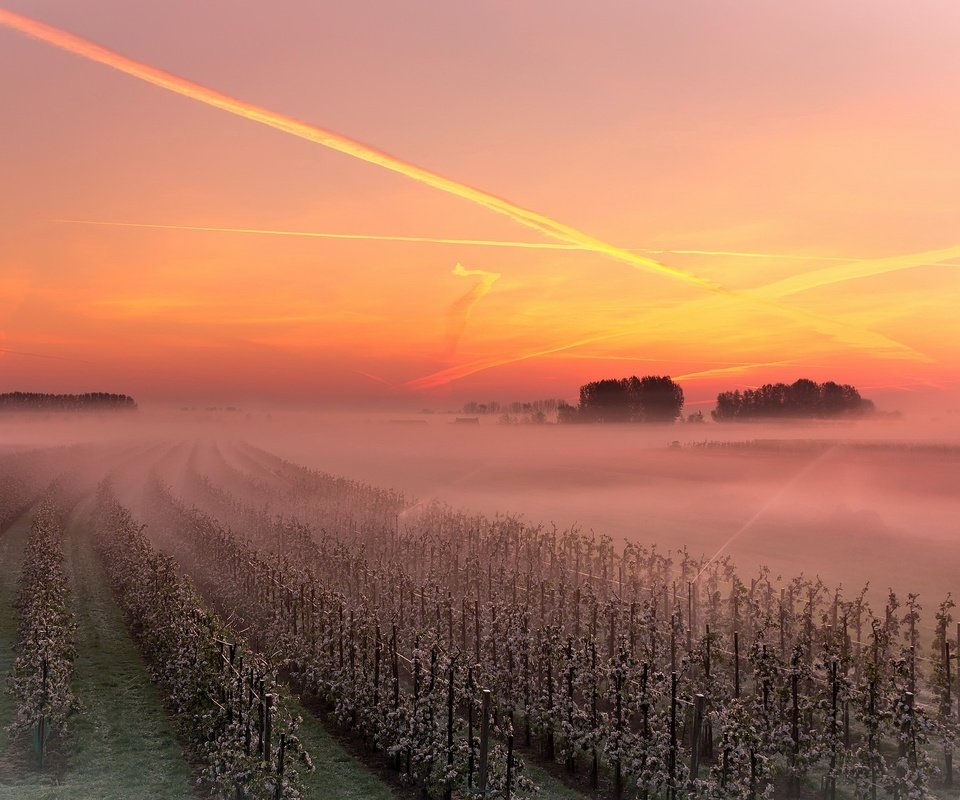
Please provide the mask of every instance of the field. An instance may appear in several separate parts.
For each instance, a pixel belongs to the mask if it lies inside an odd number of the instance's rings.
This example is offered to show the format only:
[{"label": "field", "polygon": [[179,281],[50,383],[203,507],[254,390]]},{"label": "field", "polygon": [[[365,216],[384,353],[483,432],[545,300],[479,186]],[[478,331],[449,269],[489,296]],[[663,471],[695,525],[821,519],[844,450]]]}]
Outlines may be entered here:
[{"label": "field", "polygon": [[491,426],[463,430],[438,417],[423,425],[392,425],[382,419],[237,418],[214,413],[152,424],[47,420],[18,427],[0,457],[0,670],[10,681],[0,700],[0,797],[496,798],[533,796],[565,798],[956,797],[952,754],[960,717],[959,633],[949,592],[955,586],[958,449],[884,431],[793,428],[705,438],[687,427],[649,432]]}]

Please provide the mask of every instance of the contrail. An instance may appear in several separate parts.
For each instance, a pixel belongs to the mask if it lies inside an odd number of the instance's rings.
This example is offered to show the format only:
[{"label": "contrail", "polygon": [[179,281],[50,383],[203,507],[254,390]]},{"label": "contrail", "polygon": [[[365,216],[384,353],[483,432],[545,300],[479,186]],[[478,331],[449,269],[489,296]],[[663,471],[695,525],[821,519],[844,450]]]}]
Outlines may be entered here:
[{"label": "contrail", "polygon": [[448,310],[448,327],[446,339],[448,355],[453,355],[468,321],[473,308],[491,289],[494,283],[500,278],[502,274],[478,269],[466,269],[458,262],[451,274],[462,277],[478,277],[482,279],[466,293],[455,301]]},{"label": "contrail", "polygon": [[[756,296],[771,300],[780,299],[821,286],[933,264],[954,267],[959,265],[943,262],[960,257],[960,246],[876,259],[860,259],[841,266],[824,268],[781,280],[749,291]],[[522,353],[512,358],[506,357],[449,368],[409,383],[418,385],[429,379],[450,376],[441,383],[459,379],[486,369],[529,359],[529,353]],[[543,351],[545,355],[576,348],[582,344],[628,335],[638,330],[637,325],[591,339],[553,347]],[[670,310],[671,315],[694,308],[704,301],[696,301]],[[885,342],[903,350],[903,345],[875,333],[875,345]],[[644,322],[644,329],[663,314],[654,313]],[[833,323],[835,331],[844,329],[841,323]],[[440,384],[431,382],[422,384],[426,387]],[[477,366],[484,363],[489,366]],[[924,357],[919,360],[929,360]]]},{"label": "contrail", "polygon": [[942,263],[951,259],[960,258],[960,245],[918,253],[874,259],[861,260],[840,266],[824,268],[798,274],[766,285],[753,291],[758,296],[768,299],[778,299],[823,286],[861,278],[869,277],[921,266],[934,265],[956,267],[956,264]]},{"label": "contrail", "polygon": [[833,256],[823,256],[796,254],[716,250],[681,249],[644,249],[628,248],[633,251],[651,254],[669,254],[715,256],[725,256],[746,258],[790,260],[836,262],[843,262],[863,260],[855,257]]},{"label": "contrail", "polygon": [[[664,364],[668,362],[673,365],[686,364],[705,365],[728,367],[737,367],[750,366],[744,361],[708,361],[697,359],[673,359],[610,355],[588,355],[569,353],[562,357],[567,359],[578,360],[629,362]],[[816,366],[808,364],[804,366]]]},{"label": "contrail", "polygon": [[936,382],[929,379],[924,379],[906,376],[899,376],[904,381],[912,382],[912,386],[908,386],[903,383],[897,384],[877,384],[860,387],[866,390],[877,389],[889,389],[891,388],[911,392],[916,391],[918,387],[930,387],[941,391],[947,389],[946,384],[952,384],[957,382],[957,380],[948,378]]},{"label": "contrail", "polygon": [[718,375],[733,374],[739,374],[746,371],[762,367],[783,366],[793,365],[796,361],[788,360],[780,360],[782,361],[763,362],[748,364],[742,364],[713,368],[674,376],[674,380],[678,381],[682,380],[686,381],[690,381]]},{"label": "contrail", "polygon": [[53,221],[78,224],[121,227],[229,233],[329,239],[422,243],[509,248],[583,251],[582,247],[570,244],[472,239],[352,233],[334,233],[286,230],[162,224],[64,219]]},{"label": "contrail", "polygon": [[83,359],[46,354],[42,354],[15,350],[6,348],[0,348],[0,353],[30,357],[66,361],[84,363],[93,363]]},{"label": "contrail", "polygon": [[603,334],[552,347],[499,358],[482,359],[448,368],[407,382],[403,385],[413,389],[427,389],[442,385],[494,367],[502,366],[548,355],[588,344],[613,338],[620,334]]},{"label": "contrail", "polygon": [[[54,219],[53,222],[85,225],[206,232],[349,240],[380,241],[508,248],[592,252],[592,250],[579,245],[550,242],[534,242],[511,240],[467,239],[440,237],[306,231],[300,230],[148,223],[123,221],[71,219]],[[661,255],[670,254],[767,259],[832,262],[854,262],[867,260],[858,257],[842,256],[821,256],[797,254],[714,250],[672,249],[659,249],[631,247],[624,249],[630,252]]]},{"label": "contrail", "polygon": [[395,388],[396,384],[381,377],[358,369],[349,369],[350,372],[357,374],[370,380],[387,386],[391,388]]},{"label": "contrail", "polygon": [[441,191],[467,200],[511,219],[550,238],[603,254],[643,271],[652,271],[717,294],[736,296],[733,292],[714,282],[612,245],[542,214],[524,208],[504,199],[425,169],[337,133],[238,99],[157,68],[139,62],[65,31],[4,9],[0,9],[0,24],[63,50],[104,65],[161,88],[244,118],[276,129],[400,174]]}]

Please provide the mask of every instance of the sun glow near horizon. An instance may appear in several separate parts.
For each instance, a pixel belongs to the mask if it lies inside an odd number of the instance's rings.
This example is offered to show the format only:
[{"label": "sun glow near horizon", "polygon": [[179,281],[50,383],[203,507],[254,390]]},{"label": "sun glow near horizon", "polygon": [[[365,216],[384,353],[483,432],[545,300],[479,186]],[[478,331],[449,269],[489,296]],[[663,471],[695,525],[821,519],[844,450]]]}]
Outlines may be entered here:
[{"label": "sun glow near horizon", "polygon": [[[689,172],[700,156],[666,158],[672,170],[637,187],[634,203],[612,207],[608,198],[621,198],[635,168],[621,150],[622,176],[610,171],[586,173],[565,155],[570,149],[600,163],[586,136],[521,117],[523,135],[537,135],[557,167],[549,180],[525,170],[523,153],[491,152],[482,182],[426,115],[417,153],[437,147],[437,173],[335,133],[131,59],[61,28],[0,8],[0,36],[23,43],[1,59],[40,64],[46,92],[32,99],[15,83],[5,90],[24,112],[14,142],[25,159],[43,157],[28,140],[32,124],[41,125],[67,63],[13,35],[14,30],[185,97],[367,162],[353,167],[192,111],[145,88],[118,86],[108,70],[83,69],[70,82],[136,100],[156,123],[202,132],[208,124],[236,136],[236,158],[209,138],[159,136],[146,160],[112,159],[106,150],[93,167],[89,144],[108,131],[143,138],[136,125],[77,106],[79,156],[59,155],[67,187],[80,187],[101,174],[107,187],[90,193],[55,191],[53,180],[13,171],[23,201],[7,216],[11,246],[1,266],[20,280],[4,320],[4,383],[54,388],[83,374],[109,382],[132,381],[131,391],[164,396],[200,384],[205,394],[406,398],[412,393],[570,395],[578,384],[633,360],[708,388],[807,374],[890,387],[957,384],[958,247],[950,211],[960,210],[941,176],[925,178],[903,154],[900,127],[872,156],[887,166],[890,201],[863,195],[864,171],[836,169],[856,152],[855,140],[837,122],[883,133],[872,109],[842,103],[798,141],[770,131],[755,156],[786,170],[790,155],[806,151],[813,186],[832,187],[833,195],[757,184],[752,194],[723,176],[718,164]],[[863,220],[892,220],[899,186],[926,200],[902,218],[902,230],[822,222],[823,242],[797,222],[843,203],[863,208]],[[216,190],[185,167],[208,156],[214,172],[256,164],[239,198]],[[914,132],[915,147],[929,147],[956,178],[959,165],[932,129]],[[408,127],[380,125],[375,139],[411,152]],[[110,39],[120,41],[126,31],[143,48],[150,35],[120,14]],[[715,204],[716,221],[700,217],[724,185],[734,188],[732,209]],[[171,214],[171,199],[194,190],[210,199]],[[89,361],[94,369],[71,372],[34,355]],[[802,110],[806,95],[795,85],[774,105]],[[127,176],[136,173],[167,189],[139,194]],[[289,179],[256,182],[256,174],[271,163]],[[742,165],[746,143],[730,136],[725,144]],[[165,168],[157,160],[165,146],[185,164]],[[513,222],[548,240],[526,241],[510,231]],[[299,180],[288,167],[320,158]],[[413,181],[409,185],[371,171],[369,164]],[[309,171],[321,168],[338,180],[318,183]],[[490,104],[487,132],[497,130],[495,103]],[[245,72],[234,56],[227,56],[223,69]],[[502,193],[532,198],[522,206],[501,198]],[[890,102],[908,103],[907,94],[892,90]],[[648,75],[636,73],[650,92],[656,85]],[[600,14],[594,24],[615,41]],[[939,124],[960,126],[960,112]],[[744,88],[762,104],[759,86]],[[463,183],[445,175],[475,175]],[[583,219],[576,228],[559,219]],[[530,209],[556,207],[555,215]]]}]

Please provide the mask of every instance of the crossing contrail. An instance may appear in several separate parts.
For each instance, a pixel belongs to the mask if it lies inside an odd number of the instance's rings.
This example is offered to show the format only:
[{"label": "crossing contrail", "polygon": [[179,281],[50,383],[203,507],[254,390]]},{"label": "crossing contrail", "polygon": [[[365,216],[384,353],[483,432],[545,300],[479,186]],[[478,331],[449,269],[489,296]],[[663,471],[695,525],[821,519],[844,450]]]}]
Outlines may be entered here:
[{"label": "crossing contrail", "polygon": [[524,208],[505,199],[423,168],[340,134],[239,99],[127,57],[75,35],[25,16],[0,8],[0,25],[87,59],[104,65],[156,86],[235,115],[273,128],[400,174],[441,191],[467,200],[511,219],[550,238],[608,256],[640,270],[658,273],[717,294],[736,296],[734,292],[712,281],[617,247],[543,214]]},{"label": "crossing contrail", "polygon": [[766,299],[778,299],[827,285],[904,270],[921,266],[934,265],[953,267],[959,266],[951,263],[943,263],[960,257],[960,245],[950,247],[910,254],[871,259],[858,260],[851,263],[800,273],[766,285],[753,291],[757,295]]},{"label": "crossing contrail", "polygon": [[[324,232],[297,230],[153,223],[124,221],[74,219],[57,219],[53,222],[84,225],[203,232],[328,239],[436,244],[505,248],[593,252],[579,245],[553,242],[535,242],[516,240],[501,240],[359,233]],[[696,249],[675,249],[627,247],[628,252],[664,255],[695,255],[702,256],[828,262],[855,262],[869,260],[858,257],[811,255],[783,253]]]},{"label": "crossing contrail", "polygon": [[[951,259],[960,258],[960,246],[874,259],[856,259],[848,263],[804,273],[748,290],[756,296],[771,300],[780,299],[822,286],[929,265],[956,267],[960,265],[948,263]],[[412,387],[427,388],[460,379],[484,370],[526,360],[532,357],[528,351],[511,356],[475,361],[447,368],[409,382]],[[582,339],[566,344],[561,343],[542,350],[542,355],[549,355],[573,349],[585,344],[622,337],[655,324],[663,312],[653,312],[643,322],[643,328],[633,325],[586,339]],[[877,333],[871,336],[873,346],[885,346],[900,349],[904,346]],[[704,301],[695,301],[668,310],[671,315],[692,310]],[[858,341],[871,332],[860,332],[852,326],[846,333],[855,335]],[[844,334],[842,323],[834,323],[834,334],[840,339]],[[929,360],[924,355],[915,360]]]},{"label": "crossing contrail", "polygon": [[575,245],[546,242],[504,241],[497,240],[452,238],[356,233],[341,233],[230,227],[202,226],[64,219],[54,221],[77,224],[137,228],[244,234],[346,240],[376,241],[439,244],[507,248],[557,250],[572,251],[583,251],[582,247]]},{"label": "crossing contrail", "polygon": [[411,389],[418,390],[434,388],[485,370],[557,353],[585,345],[614,338],[620,334],[602,334],[550,347],[527,351],[518,355],[481,359],[444,369],[419,378],[408,381],[403,385]]}]

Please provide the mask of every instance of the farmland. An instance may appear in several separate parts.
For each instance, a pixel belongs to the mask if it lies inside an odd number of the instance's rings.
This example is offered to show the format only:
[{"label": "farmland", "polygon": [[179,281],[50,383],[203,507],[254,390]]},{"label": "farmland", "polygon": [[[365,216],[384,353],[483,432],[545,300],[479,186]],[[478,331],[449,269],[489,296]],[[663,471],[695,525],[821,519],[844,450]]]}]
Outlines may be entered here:
[{"label": "farmland", "polygon": [[[14,678],[0,705],[5,732],[0,759],[0,793],[18,797],[529,797],[673,798],[704,797],[951,797],[960,695],[957,665],[960,635],[949,593],[935,585],[874,587],[737,564],[723,547],[702,555],[675,542],[615,541],[610,535],[451,505],[288,460],[294,440],[275,450],[253,436],[21,449],[0,455],[3,482],[0,578],[0,669]],[[659,478],[715,464],[742,445],[655,449]],[[796,442],[745,448],[753,460],[805,451],[836,448]],[[867,445],[846,446],[854,459]]]}]

